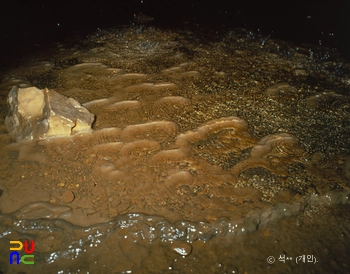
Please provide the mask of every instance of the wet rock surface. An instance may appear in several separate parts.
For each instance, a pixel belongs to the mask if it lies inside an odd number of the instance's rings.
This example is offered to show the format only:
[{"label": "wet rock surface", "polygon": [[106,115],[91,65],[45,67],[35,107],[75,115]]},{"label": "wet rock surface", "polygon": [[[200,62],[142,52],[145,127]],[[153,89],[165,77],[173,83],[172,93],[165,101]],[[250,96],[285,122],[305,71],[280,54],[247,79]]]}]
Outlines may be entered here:
[{"label": "wet rock surface", "polygon": [[[324,273],[335,271],[347,273],[345,245],[348,241],[345,235],[338,246],[331,245],[340,235],[349,233],[349,220],[347,212],[349,192],[350,141],[349,106],[349,65],[334,57],[324,58],[316,52],[311,55],[308,49],[271,39],[264,41],[241,28],[227,33],[203,33],[135,27],[100,31],[74,46],[60,45],[57,50],[31,57],[26,65],[7,72],[0,87],[4,99],[0,106],[5,110],[7,93],[14,86],[26,85],[53,90],[75,99],[96,116],[92,132],[81,132],[68,137],[52,138],[23,143],[13,143],[4,125],[1,132],[0,199],[2,250],[7,250],[8,239],[15,236],[34,239],[38,247],[36,271],[50,267],[51,272],[68,271],[75,272],[158,273],[250,273],[258,272],[285,273],[309,272]],[[319,263],[300,266],[294,261],[302,253],[316,256]],[[282,253],[294,258],[292,262],[268,264],[267,256],[279,257]],[[3,272],[27,271],[23,265],[16,269],[1,263]],[[322,227],[332,212],[339,212],[327,229]],[[328,240],[323,240],[333,228],[335,232]],[[51,248],[46,247],[50,238]]]}]

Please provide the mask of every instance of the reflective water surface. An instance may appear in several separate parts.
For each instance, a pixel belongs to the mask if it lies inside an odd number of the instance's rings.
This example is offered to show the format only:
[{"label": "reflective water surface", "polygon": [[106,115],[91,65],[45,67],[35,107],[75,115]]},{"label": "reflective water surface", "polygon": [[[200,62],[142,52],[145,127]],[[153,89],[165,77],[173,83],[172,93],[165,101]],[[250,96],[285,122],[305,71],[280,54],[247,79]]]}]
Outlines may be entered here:
[{"label": "reflective water surface", "polygon": [[[221,33],[204,31],[200,29],[167,30],[138,26],[98,31],[83,40],[54,45],[50,50],[30,56],[17,67],[6,70],[1,81],[0,190],[0,272],[5,273],[294,273],[348,273],[349,244],[350,116],[350,66],[332,52],[307,45],[295,45],[267,38],[241,28]],[[77,100],[96,116],[92,133],[80,133],[69,138],[63,137],[17,143],[11,138],[4,124],[8,93],[13,86],[47,88]],[[35,240],[34,265],[10,264],[10,243],[14,240]]]}]

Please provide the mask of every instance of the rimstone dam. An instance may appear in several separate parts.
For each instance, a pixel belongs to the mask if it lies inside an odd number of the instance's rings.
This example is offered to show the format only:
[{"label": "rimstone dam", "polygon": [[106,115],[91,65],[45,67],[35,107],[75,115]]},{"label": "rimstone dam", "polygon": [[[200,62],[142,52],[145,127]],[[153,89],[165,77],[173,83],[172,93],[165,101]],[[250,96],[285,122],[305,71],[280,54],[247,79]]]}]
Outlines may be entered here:
[{"label": "rimstone dam", "polygon": [[[136,26],[96,31],[80,42],[58,43],[49,50],[30,56],[2,74],[0,89],[0,121],[0,273],[308,273],[349,273],[350,122],[350,65],[334,55],[275,39],[267,39],[244,29],[236,29],[222,33],[170,30]],[[35,265],[9,264],[9,240],[35,241]],[[314,255],[312,263],[297,261],[296,257]],[[293,260],[283,263],[277,259],[283,254]],[[272,264],[266,260],[273,255],[277,261]]]}]

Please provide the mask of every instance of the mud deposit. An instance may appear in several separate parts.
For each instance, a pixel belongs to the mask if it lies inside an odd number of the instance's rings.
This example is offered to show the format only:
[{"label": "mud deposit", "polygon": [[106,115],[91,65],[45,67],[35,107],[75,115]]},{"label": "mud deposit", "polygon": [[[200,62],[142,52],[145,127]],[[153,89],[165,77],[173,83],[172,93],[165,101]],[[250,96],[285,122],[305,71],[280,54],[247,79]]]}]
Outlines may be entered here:
[{"label": "mud deposit", "polygon": [[[0,273],[349,273],[349,256],[350,216],[349,212],[350,148],[350,66],[326,49],[303,45],[294,45],[240,29],[218,33],[199,30],[165,30],[148,27],[133,27],[99,31],[81,40],[54,45],[51,49],[29,57],[14,68],[5,71],[1,82],[0,193]],[[4,125],[8,93],[12,86],[48,88],[77,100],[96,116],[92,133],[78,134],[71,137],[15,143]],[[11,240],[35,241],[35,265],[9,264]],[[275,263],[268,262],[269,255],[275,258]]]}]

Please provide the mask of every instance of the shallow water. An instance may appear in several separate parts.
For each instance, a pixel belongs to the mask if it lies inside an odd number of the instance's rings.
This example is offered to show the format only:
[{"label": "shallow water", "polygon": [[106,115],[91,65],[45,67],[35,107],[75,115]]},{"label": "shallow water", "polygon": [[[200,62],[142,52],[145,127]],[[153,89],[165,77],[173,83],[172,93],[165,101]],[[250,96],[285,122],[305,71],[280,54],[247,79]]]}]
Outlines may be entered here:
[{"label": "shallow water", "polygon": [[[1,127],[0,219],[1,271],[7,273],[261,273],[348,273],[350,148],[349,100],[350,66],[336,56],[306,45],[297,47],[286,42],[264,38],[249,31],[238,29],[223,33],[213,33],[190,29],[185,31],[156,29],[151,27],[133,27],[99,31],[84,40],[55,45],[51,49],[23,60],[19,66],[4,73],[1,86],[2,122],[6,115],[6,98],[11,86],[48,88],[75,99],[97,116],[91,133],[81,133],[70,137],[17,143],[12,140],[5,126]],[[9,265],[10,240],[35,240],[35,265]],[[288,258],[285,262],[277,260],[283,254]],[[275,263],[268,262],[268,256],[275,256]]]}]

